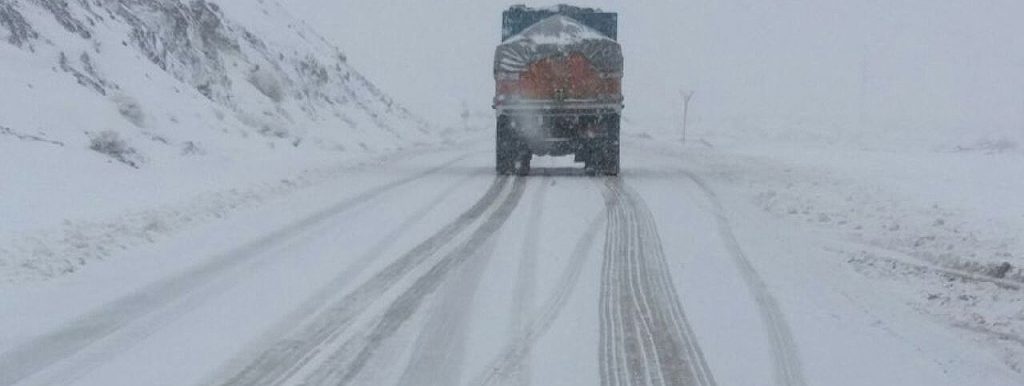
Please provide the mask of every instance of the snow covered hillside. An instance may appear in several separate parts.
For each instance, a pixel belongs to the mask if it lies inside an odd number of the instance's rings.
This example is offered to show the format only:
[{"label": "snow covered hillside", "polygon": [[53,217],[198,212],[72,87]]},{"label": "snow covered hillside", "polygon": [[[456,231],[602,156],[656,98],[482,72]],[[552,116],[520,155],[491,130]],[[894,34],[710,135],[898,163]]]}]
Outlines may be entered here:
[{"label": "snow covered hillside", "polygon": [[347,64],[345,55],[271,0],[219,2],[200,0],[2,0],[0,8],[0,223],[0,281],[11,275],[37,277],[70,270],[146,239],[261,198],[265,192],[291,189],[279,180],[303,170],[437,141],[429,124],[400,106]]}]

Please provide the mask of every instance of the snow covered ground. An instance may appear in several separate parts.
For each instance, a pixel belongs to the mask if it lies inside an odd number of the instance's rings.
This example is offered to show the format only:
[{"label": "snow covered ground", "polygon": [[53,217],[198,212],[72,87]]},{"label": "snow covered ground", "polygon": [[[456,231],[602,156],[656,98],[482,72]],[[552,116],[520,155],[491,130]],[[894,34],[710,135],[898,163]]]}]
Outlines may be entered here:
[{"label": "snow covered ground", "polygon": [[[703,53],[704,62],[683,66],[705,76],[696,113],[689,144],[679,144],[671,124],[672,115],[659,68],[677,61],[639,61],[668,24],[654,16],[677,6],[653,3],[623,10],[627,69],[627,101],[642,108],[625,122],[622,178],[590,178],[564,159],[539,158],[529,178],[494,177],[490,112],[473,113],[459,130],[437,128],[404,109],[352,68],[344,55],[274,1],[70,1],[4,0],[0,5],[0,385],[379,384],[1001,385],[1024,384],[1024,181],[1024,154],[1009,91],[1018,79],[998,75],[1016,53],[987,58],[970,71],[946,63],[954,81],[915,88],[916,62],[899,56],[864,62],[830,54],[808,35],[843,44],[856,27],[832,37],[786,25],[786,15],[832,15],[829,7],[766,6],[772,20],[752,17],[765,9],[726,2],[707,7],[687,40],[709,40],[672,57]],[[946,45],[918,45],[936,19],[966,30],[952,45],[1006,35],[1018,23],[1007,16],[990,19],[991,32],[972,29],[987,17],[960,19],[960,4],[914,12],[910,1],[874,24],[853,17],[844,22],[884,36],[886,26],[917,20],[900,34],[861,46],[864,53],[897,52],[947,59]],[[803,79],[830,78],[830,87],[805,87],[796,72],[772,75],[809,55],[859,68],[865,78],[829,75],[827,65]],[[775,62],[745,68],[746,33],[781,47]],[[1000,99],[988,105],[981,99],[918,122],[938,106],[959,105],[947,88]],[[803,96],[831,95],[811,114],[769,117],[803,101]],[[888,98],[850,105],[852,82]],[[463,68],[441,59],[427,67],[460,70],[432,80],[454,84]],[[773,83],[792,87],[770,103],[743,89],[765,93]],[[397,56],[381,40],[362,39],[363,48]],[[395,13],[337,16],[339,20],[364,19],[360,27]],[[740,32],[713,33],[738,18],[752,18]],[[478,35],[451,50],[496,43]],[[880,2],[868,2],[845,11],[873,13]],[[444,14],[456,3],[413,7]],[[386,10],[407,5],[370,2],[359,7]],[[451,104],[455,92],[418,105]],[[904,110],[889,101],[922,99]],[[373,72],[405,65],[395,59]],[[999,83],[995,95],[977,85]],[[484,95],[491,85],[471,82]],[[978,14],[1000,13],[994,4]],[[933,70],[925,80],[950,74]]]},{"label": "snow covered ground", "polygon": [[[781,226],[805,231],[805,239],[790,241],[814,252],[805,258],[839,263],[835,271],[853,271],[877,286],[870,290],[928,316],[932,321],[957,331],[971,343],[990,348],[997,361],[1018,374],[1024,372],[1024,295],[1020,292],[1024,282],[1024,206],[1017,197],[1024,191],[1024,184],[1011,176],[1020,174],[1024,153],[1015,141],[983,142],[963,145],[939,145],[944,139],[918,143],[877,141],[871,144],[847,141],[783,138],[740,139],[733,135],[712,134],[692,140],[685,150],[678,150],[678,140],[658,130],[637,129],[632,134],[639,143],[673,143],[677,145],[649,145],[650,152],[677,157],[680,165],[708,176],[740,203],[760,210]],[[743,213],[739,218],[750,218],[754,213]]]},{"label": "snow covered ground", "polygon": [[[0,324],[0,383],[49,384],[264,384],[268,383],[359,384],[588,384],[670,379],[687,384],[866,385],[1011,385],[1021,383],[1021,295],[1017,256],[996,255],[1014,266],[1003,274],[984,270],[993,259],[966,255],[934,256],[901,243],[918,231],[945,238],[934,225],[932,204],[939,204],[944,222],[970,233],[972,209],[958,206],[958,193],[931,195],[926,202],[883,184],[883,175],[870,176],[869,155],[885,160],[896,155],[846,149],[859,157],[816,163],[819,152],[772,146],[685,147],[648,139],[640,127],[625,144],[623,178],[589,178],[563,159],[540,159],[531,178],[494,178],[490,139],[424,152],[413,151],[375,165],[340,168],[336,175],[127,252],[122,256],[48,281],[5,286]],[[1011,159],[1018,154],[937,153],[921,168],[942,168],[941,159],[964,157],[980,162]],[[989,230],[991,236],[973,241],[979,250],[1012,250],[1014,244],[989,244],[990,239],[1014,240],[1014,233]],[[883,216],[860,200],[888,205]],[[918,170],[910,174],[923,185],[930,175]]]}]

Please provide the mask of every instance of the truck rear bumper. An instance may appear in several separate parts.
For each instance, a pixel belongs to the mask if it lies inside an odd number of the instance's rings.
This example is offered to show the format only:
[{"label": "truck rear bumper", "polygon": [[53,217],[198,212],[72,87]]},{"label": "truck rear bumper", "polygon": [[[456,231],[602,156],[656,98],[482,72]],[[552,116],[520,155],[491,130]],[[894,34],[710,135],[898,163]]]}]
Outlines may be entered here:
[{"label": "truck rear bumper", "polygon": [[621,101],[605,102],[590,100],[568,100],[562,101],[542,100],[534,101],[518,101],[514,103],[508,103],[494,104],[497,115],[503,115],[520,117],[547,116],[568,116],[591,115],[620,114],[624,107]]},{"label": "truck rear bumper", "polygon": [[524,140],[531,153],[537,155],[545,155],[560,156],[572,154],[580,155],[586,153],[607,143],[612,138],[532,138],[526,137]]},{"label": "truck rear bumper", "polygon": [[586,107],[569,108],[565,107],[541,109],[515,109],[499,115],[499,121],[520,139],[534,155],[564,155],[585,152],[597,145],[619,140],[619,113],[621,105],[613,105],[597,106],[591,105]]}]

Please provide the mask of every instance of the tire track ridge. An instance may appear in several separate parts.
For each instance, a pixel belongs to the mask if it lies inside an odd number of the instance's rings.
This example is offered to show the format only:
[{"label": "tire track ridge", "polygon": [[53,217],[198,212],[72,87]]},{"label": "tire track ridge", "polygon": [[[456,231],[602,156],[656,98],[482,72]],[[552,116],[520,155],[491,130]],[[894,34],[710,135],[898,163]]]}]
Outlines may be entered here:
[{"label": "tire track ridge", "polygon": [[621,234],[617,229],[622,221],[621,214],[617,209],[621,204],[621,197],[605,191],[605,197],[608,219],[606,226],[605,251],[605,256],[602,266],[602,272],[600,304],[601,315],[600,316],[601,346],[599,362],[602,372],[602,385],[623,385],[628,384],[622,371],[617,371],[612,362],[625,356],[622,352],[622,315],[614,299],[619,298],[618,287],[612,285],[616,276],[617,265],[615,259],[608,257],[609,250],[622,243]]},{"label": "tire track ridge", "polygon": [[356,336],[346,342],[337,350],[329,356],[326,362],[305,380],[304,384],[349,384],[367,363],[384,340],[391,337],[421,305],[425,297],[433,293],[451,271],[464,263],[476,253],[504,224],[520,201],[526,186],[527,178],[517,177],[514,181],[511,191],[499,205],[470,236],[468,240],[442,258],[426,273],[420,277],[394,301],[386,309],[383,314],[364,336]]},{"label": "tire track ridge", "polygon": [[[655,251],[659,257],[653,261],[657,266],[655,270],[666,273],[671,272],[665,255],[661,247],[662,243],[653,215],[645,204],[638,200],[642,200],[636,192],[627,187],[630,196],[635,198],[633,202],[640,202],[634,207],[637,212],[642,214],[644,230],[650,240],[654,241],[653,245],[656,245]],[[696,335],[691,328],[679,301],[669,302],[670,320],[674,321],[674,327],[677,333],[686,341],[697,342]],[[703,355],[696,344],[684,346],[690,354],[687,356],[701,358],[697,363],[689,362],[691,370],[696,374],[699,384],[715,384],[714,379]],[[669,299],[681,299],[669,274],[653,276],[658,280],[658,284]]]},{"label": "tire track ridge", "polygon": [[[648,272],[647,245],[642,242],[646,236],[643,232],[643,224],[637,217],[637,211],[631,197],[623,191],[622,186],[616,186],[620,194],[626,197],[626,211],[624,211],[626,223],[634,225],[626,228],[629,232],[629,236],[626,240],[629,244],[626,262],[628,267],[626,279],[631,296],[637,312],[631,315],[634,319],[633,323],[639,337],[636,342],[641,349],[644,372],[631,372],[636,380],[643,384],[665,385],[663,363],[658,351],[658,341],[654,334],[658,331],[665,331],[668,327],[664,322],[664,316],[651,298],[657,298],[659,294],[653,291],[658,289],[650,284]],[[656,367],[658,371],[652,371],[652,366]],[[688,360],[684,363],[690,364]]]},{"label": "tire track ridge", "polygon": [[609,214],[606,234],[605,261],[602,278],[601,311],[602,336],[599,362],[602,369],[602,384],[609,385],[631,384],[680,385],[684,384],[715,385],[714,380],[684,313],[674,286],[654,220],[643,199],[617,178],[609,178],[606,182],[604,191]]},{"label": "tire track ridge", "polygon": [[[627,227],[629,233],[626,239],[628,243],[625,265],[627,275],[625,276],[626,286],[635,312],[630,315],[635,333],[635,344],[639,347],[641,355],[640,362],[644,370],[643,372],[635,371],[630,372],[636,382],[644,384],[665,384],[656,382],[650,378],[660,376],[660,359],[655,347],[657,343],[653,335],[652,326],[654,320],[651,303],[645,290],[651,288],[645,282],[641,268],[644,245],[640,243],[632,244],[640,239],[640,227]],[[626,223],[639,225],[635,217],[635,212],[630,205],[630,210],[624,211]],[[652,359],[659,369],[659,371],[651,371]]]},{"label": "tire track ridge", "polygon": [[763,325],[769,337],[774,367],[776,385],[799,386],[806,385],[798,350],[790,328],[776,300],[746,255],[735,236],[724,208],[714,190],[699,176],[694,173],[685,170],[681,172],[698,186],[711,204],[718,228],[718,232],[735,263],[750,292],[758,306]]},{"label": "tire track ridge", "polygon": [[624,214],[621,210],[624,198],[620,195],[610,190],[610,185],[606,185],[605,190],[606,202],[608,213],[608,222],[606,227],[605,262],[603,269],[602,280],[601,308],[603,313],[601,330],[602,334],[603,348],[600,353],[605,357],[599,359],[603,369],[602,385],[621,385],[632,384],[632,380],[627,377],[628,371],[623,371],[623,367],[629,368],[629,363],[622,363],[628,360],[628,355],[624,352],[623,345],[628,344],[625,333],[626,329],[625,325],[626,319],[623,314],[621,288],[619,279],[621,264],[618,253],[622,250],[629,251],[619,247],[626,243],[623,232],[627,232],[622,226]]},{"label": "tire track ridge", "polygon": [[395,285],[410,272],[432,256],[486,212],[507,184],[507,178],[495,178],[490,187],[479,200],[440,230],[413,248],[335,303],[315,316],[313,320],[300,329],[279,340],[276,344],[264,351],[241,371],[222,384],[229,385],[264,385],[277,384],[285,380],[315,356],[320,348],[337,339],[338,335],[345,331],[358,315],[372,304],[377,298]]}]

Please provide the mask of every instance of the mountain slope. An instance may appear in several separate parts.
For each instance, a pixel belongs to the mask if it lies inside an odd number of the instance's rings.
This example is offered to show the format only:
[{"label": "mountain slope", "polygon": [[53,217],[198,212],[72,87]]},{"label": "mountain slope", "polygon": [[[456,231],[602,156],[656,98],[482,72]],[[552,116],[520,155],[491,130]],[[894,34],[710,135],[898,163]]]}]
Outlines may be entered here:
[{"label": "mountain slope", "polygon": [[323,169],[438,141],[432,126],[399,105],[346,63],[345,55],[272,1],[136,0],[2,0],[0,4],[0,191],[0,267],[9,266],[20,276],[24,271],[63,272],[152,238],[146,230],[155,220],[167,233],[203,219],[219,218],[227,210],[264,199],[266,194],[294,189],[296,177],[327,178]]},{"label": "mountain slope", "polygon": [[[233,131],[234,136],[250,135],[310,142],[328,149],[351,145],[374,148],[423,139],[426,124],[395,103],[347,65],[343,54],[284,13],[276,4],[245,5],[264,13],[264,20],[255,30],[227,18],[222,7],[210,2],[122,0],[88,1],[13,0],[0,7],[0,38],[10,44],[2,50],[5,66],[21,66],[17,71],[5,71],[4,84],[9,91],[3,100],[4,125],[14,131],[35,132],[40,130],[58,140],[81,143],[83,131],[135,129],[173,141],[191,140],[193,130],[209,136],[211,129]],[[80,87],[66,87],[73,82]]]}]

